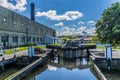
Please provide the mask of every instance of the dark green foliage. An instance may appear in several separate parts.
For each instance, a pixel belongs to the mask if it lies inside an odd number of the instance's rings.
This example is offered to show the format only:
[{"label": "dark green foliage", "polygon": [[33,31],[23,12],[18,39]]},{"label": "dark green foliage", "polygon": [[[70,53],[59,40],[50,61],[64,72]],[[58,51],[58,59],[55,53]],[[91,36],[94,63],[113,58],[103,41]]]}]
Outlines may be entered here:
[{"label": "dark green foliage", "polygon": [[96,24],[96,28],[97,36],[102,43],[107,43],[115,45],[115,44],[119,44],[120,42],[120,2],[116,2],[118,3],[112,4],[112,6],[104,10],[103,14],[102,15],[101,19],[98,20]]}]

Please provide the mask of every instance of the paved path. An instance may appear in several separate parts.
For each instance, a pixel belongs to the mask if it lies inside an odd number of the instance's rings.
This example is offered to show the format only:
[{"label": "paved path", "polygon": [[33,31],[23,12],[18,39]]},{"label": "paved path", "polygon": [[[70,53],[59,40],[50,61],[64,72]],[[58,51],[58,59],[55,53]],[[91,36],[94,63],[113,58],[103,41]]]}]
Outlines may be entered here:
[{"label": "paved path", "polygon": [[[96,57],[104,57],[104,53],[105,51],[101,49],[91,49],[90,52],[94,54],[95,54]],[[112,50],[112,57],[115,58],[120,58],[120,50]]]},{"label": "paved path", "polygon": [[[28,50],[24,50],[22,51],[16,52],[16,56],[19,57],[24,55],[28,55]],[[9,55],[5,55],[5,60],[10,59],[14,57],[14,54],[7,54]],[[2,56],[0,56],[0,62],[2,60]]]},{"label": "paved path", "polygon": [[[23,56],[27,56],[28,54],[28,50],[24,50],[22,51],[16,52],[16,56],[18,57]],[[7,54],[9,55],[5,55],[5,60],[9,59],[14,58],[14,54]],[[44,57],[48,54],[46,53],[42,53],[44,54],[35,54],[35,56],[39,56]],[[45,51],[50,52],[52,50],[50,49],[45,49]],[[0,62],[2,60],[2,56],[0,56]]]}]

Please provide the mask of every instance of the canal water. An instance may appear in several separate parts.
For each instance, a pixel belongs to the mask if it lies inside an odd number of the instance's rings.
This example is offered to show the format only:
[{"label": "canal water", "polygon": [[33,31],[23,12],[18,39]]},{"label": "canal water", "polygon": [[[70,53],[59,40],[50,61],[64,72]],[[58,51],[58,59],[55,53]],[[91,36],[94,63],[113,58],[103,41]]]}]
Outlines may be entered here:
[{"label": "canal water", "polygon": [[96,76],[94,75],[93,70],[89,67],[88,63],[89,65],[89,60],[86,58],[69,59],[66,59],[58,55],[58,56],[55,57],[49,61],[48,62],[47,64],[41,67],[41,66],[38,67],[32,71],[30,72],[32,73],[28,73],[28,75],[20,79],[21,80],[98,80]]},{"label": "canal water", "polygon": [[[69,59],[71,58],[67,59],[63,57],[65,56],[56,55],[56,56],[48,61],[48,63],[47,63],[43,66],[39,66],[22,78],[19,80],[99,80],[96,75],[96,74],[92,68],[93,67],[89,66],[89,59],[85,58],[79,58]],[[12,67],[14,66],[7,68],[4,72],[0,72],[0,80],[5,80],[5,78],[9,77],[11,75],[21,69],[21,67],[14,67],[16,66]],[[103,73],[107,79],[108,80],[120,80],[120,71],[112,71],[108,72],[107,70],[103,70],[101,69]],[[65,52],[61,52],[59,53],[63,53]]]},{"label": "canal water", "polygon": [[105,70],[101,70],[103,74],[104,74],[107,79],[108,80],[120,80],[120,71],[118,70],[109,70],[111,71]]},{"label": "canal water", "polygon": [[18,67],[11,67],[9,66],[8,68],[3,71],[0,71],[0,80],[4,80],[8,77],[15,73],[16,72],[22,68]]}]

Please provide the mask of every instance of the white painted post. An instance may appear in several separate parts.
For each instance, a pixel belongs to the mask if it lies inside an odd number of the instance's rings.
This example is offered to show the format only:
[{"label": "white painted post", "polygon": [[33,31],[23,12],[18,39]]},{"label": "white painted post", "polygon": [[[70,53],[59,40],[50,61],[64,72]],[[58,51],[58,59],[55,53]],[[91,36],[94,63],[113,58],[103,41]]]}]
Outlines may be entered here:
[{"label": "white painted post", "polygon": [[16,58],[16,48],[14,48],[14,58]]},{"label": "white painted post", "polygon": [[107,45],[109,46],[105,46],[105,57],[107,61],[107,69],[110,70],[110,65],[111,67],[110,63],[111,65],[112,55],[112,49],[111,45]]},{"label": "white painted post", "polygon": [[30,46],[29,45],[28,51],[28,55],[30,58],[34,56],[34,47]]},{"label": "white painted post", "polygon": [[31,47],[31,54],[33,58],[34,55],[34,47]]},{"label": "white painted post", "polygon": [[107,60],[110,60],[108,59],[112,60],[112,47],[107,47]]},{"label": "white painted post", "polygon": [[105,54],[107,54],[106,49],[106,47],[104,47],[104,54],[106,59],[107,55]]},{"label": "white painted post", "polygon": [[3,60],[5,60],[4,51],[1,47],[2,59]]},{"label": "white painted post", "polygon": [[31,57],[32,57],[31,52],[31,46],[29,46],[28,49],[28,56]]},{"label": "white painted post", "polygon": [[109,58],[111,61],[112,57],[112,47],[110,46],[106,46],[105,49],[105,57],[108,61]]}]

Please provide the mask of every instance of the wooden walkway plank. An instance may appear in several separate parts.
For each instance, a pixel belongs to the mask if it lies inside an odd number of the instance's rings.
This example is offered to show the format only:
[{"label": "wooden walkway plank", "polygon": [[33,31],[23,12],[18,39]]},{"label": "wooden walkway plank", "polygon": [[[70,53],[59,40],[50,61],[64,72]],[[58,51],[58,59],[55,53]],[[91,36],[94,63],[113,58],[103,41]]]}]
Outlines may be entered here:
[{"label": "wooden walkway plank", "polygon": [[35,61],[29,65],[23,68],[9,77],[4,80],[16,80],[23,76],[25,75],[23,74],[25,74],[34,68],[41,63],[42,63],[42,58],[39,59]]}]

